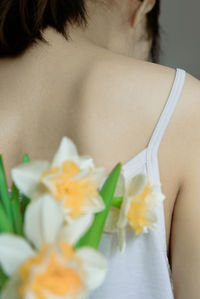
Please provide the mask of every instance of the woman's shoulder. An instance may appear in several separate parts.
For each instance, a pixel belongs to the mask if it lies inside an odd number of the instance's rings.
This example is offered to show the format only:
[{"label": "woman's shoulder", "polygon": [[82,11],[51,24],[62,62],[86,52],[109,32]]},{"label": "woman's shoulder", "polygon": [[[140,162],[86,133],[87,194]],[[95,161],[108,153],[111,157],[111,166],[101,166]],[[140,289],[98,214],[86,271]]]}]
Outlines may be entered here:
[{"label": "woman's shoulder", "polygon": [[[113,53],[111,54],[106,52],[106,54],[99,57],[93,61],[89,68],[89,72],[87,73],[87,77],[89,88],[87,89],[92,91],[92,85],[95,89],[97,82],[99,88],[104,91],[104,95],[110,97],[114,92],[125,99],[135,99],[136,95],[144,99],[152,95],[152,101],[158,100],[163,105],[173,84],[176,72],[176,69],[158,64],[136,59]],[[156,106],[160,106],[158,102]]]},{"label": "woman's shoulder", "polygon": [[[149,102],[150,102],[159,109],[164,105],[168,97],[173,86],[176,74],[176,68],[182,68],[178,66],[174,68],[154,63],[131,58],[120,55],[112,54],[96,60],[92,68],[91,75],[87,76],[92,83],[97,82],[100,89],[104,92],[104,96],[110,97],[113,93],[124,98],[124,100],[133,100],[137,97],[145,99],[149,98]],[[183,88],[181,93],[180,100],[181,104],[180,104],[183,117],[184,119],[185,114],[191,115],[194,113],[200,113],[200,80],[188,72],[187,69],[183,69],[186,74]],[[96,87],[96,84],[90,84],[95,87]]]},{"label": "woman's shoulder", "polygon": [[[174,68],[150,62],[139,60],[123,56],[124,55],[109,54],[95,60],[88,73],[87,78],[88,84],[84,84],[92,94],[95,93],[97,100],[102,98],[102,94],[106,100],[114,97],[117,99],[131,104],[138,99],[144,102],[144,109],[150,111],[153,106],[154,112],[153,118],[160,114],[165,104],[173,86],[176,74],[176,68]],[[180,97],[180,103],[179,105],[184,120],[185,114],[190,115],[200,112],[200,82],[196,77],[191,75],[186,69],[186,73],[184,85]],[[181,68],[178,65],[177,68]]]},{"label": "woman's shoulder", "polygon": [[[135,118],[142,116],[144,125],[148,130],[146,138],[151,135],[153,127],[156,123],[165,105],[173,86],[176,74],[176,68],[169,67],[153,63],[130,58],[115,54],[100,59],[95,62],[89,81],[90,88],[88,88],[94,97],[96,102],[110,103],[118,107],[123,107],[123,120],[127,122],[130,128],[134,128],[136,124]],[[200,81],[185,69],[185,79],[178,103],[170,125],[172,129],[168,131],[171,136],[168,140],[175,142],[175,146],[180,152],[180,161],[188,155],[193,155],[192,150],[194,150],[194,144],[200,150]],[[138,113],[134,113],[135,109],[138,109]],[[131,110],[133,117],[131,118]],[[130,135],[132,134],[130,129]]]}]

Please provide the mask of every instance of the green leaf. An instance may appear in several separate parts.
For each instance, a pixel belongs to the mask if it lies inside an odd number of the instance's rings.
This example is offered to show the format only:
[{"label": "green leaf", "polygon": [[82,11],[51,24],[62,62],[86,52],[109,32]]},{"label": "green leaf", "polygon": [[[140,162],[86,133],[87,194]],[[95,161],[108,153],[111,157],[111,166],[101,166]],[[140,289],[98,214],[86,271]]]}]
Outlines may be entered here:
[{"label": "green leaf", "polygon": [[0,203],[0,233],[13,233],[13,228],[11,223],[8,218],[1,202]]},{"label": "green leaf", "polygon": [[23,229],[22,214],[20,206],[19,196],[19,191],[15,184],[13,183],[12,187],[11,204],[12,214],[14,225],[14,229],[15,233],[19,235],[23,235]]},{"label": "green leaf", "polygon": [[0,292],[8,278],[4,273],[2,269],[0,267]]},{"label": "green leaf", "polygon": [[102,236],[104,227],[112,201],[119,177],[121,169],[121,163],[118,163],[112,171],[105,182],[101,190],[100,189],[100,194],[102,197],[106,206],[104,210],[100,212],[95,214],[95,217],[92,225],[83,237],[76,243],[75,247],[76,249],[83,246],[89,246],[93,248],[98,249],[99,244]]},{"label": "green leaf", "polygon": [[12,226],[12,216],[10,200],[8,189],[7,183],[4,170],[2,155],[0,155],[0,197],[4,208],[8,218]]},{"label": "green leaf", "polygon": [[112,202],[112,206],[120,209],[124,198],[123,196],[118,196],[120,197],[113,197]]}]

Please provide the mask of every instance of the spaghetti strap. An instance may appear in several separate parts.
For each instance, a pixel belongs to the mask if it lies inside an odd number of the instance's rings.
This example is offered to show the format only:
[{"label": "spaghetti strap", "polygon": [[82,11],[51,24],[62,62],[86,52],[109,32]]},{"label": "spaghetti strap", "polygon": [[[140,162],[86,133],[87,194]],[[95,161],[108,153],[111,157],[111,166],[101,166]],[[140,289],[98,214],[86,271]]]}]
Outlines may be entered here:
[{"label": "spaghetti strap", "polygon": [[176,74],[172,88],[168,99],[165,105],[162,113],[154,131],[150,140],[149,143],[148,147],[155,147],[158,149],[161,142],[163,136],[166,130],[172,116],[181,94],[181,92],[183,88],[184,83],[186,74],[185,70],[178,68],[176,70]]},{"label": "spaghetti strap", "polygon": [[184,85],[186,74],[185,70],[178,68],[176,68],[176,73],[173,85],[170,94],[162,112],[151,138],[147,147],[147,161],[149,172],[150,177],[151,176],[152,180],[156,179],[155,174],[153,170],[153,163],[154,161],[156,165],[157,163],[157,155],[159,147],[165,132],[172,116],[174,112],[182,91]]}]

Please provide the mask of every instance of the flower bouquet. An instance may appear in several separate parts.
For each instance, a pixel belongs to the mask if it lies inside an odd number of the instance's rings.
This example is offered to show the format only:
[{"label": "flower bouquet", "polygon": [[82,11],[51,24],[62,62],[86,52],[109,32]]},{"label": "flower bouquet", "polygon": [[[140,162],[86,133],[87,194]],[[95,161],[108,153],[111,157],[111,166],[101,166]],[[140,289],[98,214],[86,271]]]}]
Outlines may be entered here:
[{"label": "flower bouquet", "polygon": [[107,261],[103,255],[98,249],[103,232],[118,233],[119,239],[119,248],[123,253],[125,249],[125,229],[128,224],[138,235],[151,229],[157,229],[157,220],[155,208],[165,197],[162,193],[155,193],[148,179],[144,174],[139,174],[127,182],[119,162],[107,177],[104,167],[95,167],[93,160],[90,156],[79,156],[76,146],[69,138],[64,136],[51,162],[47,161],[30,161],[26,154],[22,163],[11,170],[13,182],[12,189],[8,190],[2,158],[0,155],[0,299],[34,299],[59,298],[74,299],[89,298],[91,292],[102,284],[106,277],[107,267]]}]

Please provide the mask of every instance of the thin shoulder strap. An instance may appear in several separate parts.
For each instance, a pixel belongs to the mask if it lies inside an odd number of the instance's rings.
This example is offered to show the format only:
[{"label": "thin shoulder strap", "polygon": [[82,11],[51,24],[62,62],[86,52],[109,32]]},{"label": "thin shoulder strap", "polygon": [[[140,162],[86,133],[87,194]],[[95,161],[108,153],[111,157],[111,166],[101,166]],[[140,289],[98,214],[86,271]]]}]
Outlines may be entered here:
[{"label": "thin shoulder strap", "polygon": [[179,99],[184,85],[186,73],[184,69],[176,68],[176,74],[172,88],[168,99],[165,105],[161,115],[155,129],[149,142],[148,146],[151,150],[152,146],[157,151],[161,142],[163,136],[169,123]]},{"label": "thin shoulder strap", "polygon": [[158,122],[154,131],[147,147],[146,155],[147,163],[147,171],[150,179],[153,184],[157,184],[160,180],[160,175],[159,171],[158,158],[157,156],[160,143],[172,116],[181,94],[184,85],[186,74],[186,73],[183,69],[177,68],[176,69],[176,74],[172,88],[168,99],[165,105]]}]

